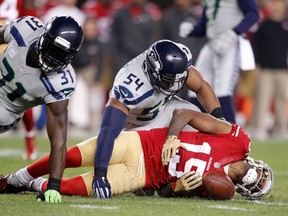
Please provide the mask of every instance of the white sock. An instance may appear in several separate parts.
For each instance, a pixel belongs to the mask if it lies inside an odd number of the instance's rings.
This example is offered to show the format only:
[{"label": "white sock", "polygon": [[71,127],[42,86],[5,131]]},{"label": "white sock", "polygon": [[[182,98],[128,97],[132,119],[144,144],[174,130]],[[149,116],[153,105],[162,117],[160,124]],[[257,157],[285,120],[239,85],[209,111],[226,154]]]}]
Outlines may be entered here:
[{"label": "white sock", "polygon": [[29,182],[29,184],[27,184],[27,186],[29,189],[29,190],[38,192],[42,192],[42,186],[46,180],[45,178],[39,177]]},{"label": "white sock", "polygon": [[7,180],[8,184],[10,184],[14,186],[19,187],[27,185],[28,183],[34,179],[28,172],[27,169],[27,167],[26,167],[19,170],[15,173],[12,174],[8,176]]}]

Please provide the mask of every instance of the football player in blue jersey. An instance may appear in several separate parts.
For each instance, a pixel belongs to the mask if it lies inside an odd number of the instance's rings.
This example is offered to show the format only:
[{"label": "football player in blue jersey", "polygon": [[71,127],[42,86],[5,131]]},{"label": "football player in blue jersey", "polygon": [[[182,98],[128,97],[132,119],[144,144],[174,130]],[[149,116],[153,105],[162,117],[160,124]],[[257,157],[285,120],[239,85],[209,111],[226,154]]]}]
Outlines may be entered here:
[{"label": "football player in blue jersey", "polygon": [[26,16],[18,19],[0,28],[0,44],[7,44],[7,48],[0,56],[0,133],[3,133],[16,126],[26,110],[41,104],[47,104],[47,131],[51,147],[51,154],[49,180],[49,187],[40,197],[48,202],[61,202],[61,197],[59,193],[61,180],[65,164],[66,150],[67,124],[67,108],[70,97],[74,91],[76,84],[76,75],[70,63],[72,59],[81,46],[83,39],[83,34],[82,29],[79,25],[72,17],[64,16],[54,17],[45,26],[37,17]]},{"label": "football player in blue jersey", "polygon": [[[98,140],[98,145],[95,153],[93,186],[95,198],[111,198],[111,190],[110,185],[107,179],[107,169],[115,140],[123,128],[127,130],[136,129],[138,130],[155,128],[168,127],[173,111],[177,108],[185,108],[199,111],[199,109],[194,105],[177,97],[176,94],[185,86],[196,93],[200,102],[205,108],[207,112],[218,118],[222,118],[223,116],[220,104],[213,90],[207,81],[202,77],[197,69],[192,64],[192,55],[189,49],[184,45],[168,40],[161,40],[152,44],[150,48],[126,64],[118,73],[115,78],[113,86],[110,92],[110,96],[105,108]],[[192,129],[188,127],[184,129]]]},{"label": "football player in blue jersey", "polygon": [[[201,51],[195,65],[203,73],[203,77],[210,83],[218,98],[223,109],[224,116],[227,121],[235,123],[235,111],[233,98],[236,85],[237,85],[240,71],[250,71],[255,69],[255,64],[253,52],[249,41],[244,34],[258,21],[259,17],[258,8],[255,0],[206,0],[202,0],[203,8],[203,14],[200,20],[194,27],[192,23],[184,22],[179,26],[179,34],[183,37],[191,36],[198,37],[207,37],[208,41]],[[191,102],[201,107],[194,92],[189,91],[188,93]],[[193,0],[198,4],[200,0]]]}]

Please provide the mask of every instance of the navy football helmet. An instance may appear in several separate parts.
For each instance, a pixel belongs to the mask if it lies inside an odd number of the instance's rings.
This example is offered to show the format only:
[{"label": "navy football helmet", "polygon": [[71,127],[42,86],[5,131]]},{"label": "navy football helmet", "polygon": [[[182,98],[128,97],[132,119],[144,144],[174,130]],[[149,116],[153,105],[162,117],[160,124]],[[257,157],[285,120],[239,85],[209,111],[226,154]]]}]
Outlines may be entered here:
[{"label": "navy football helmet", "polygon": [[68,16],[57,16],[48,21],[41,35],[36,46],[36,50],[38,54],[39,58],[39,65],[42,70],[46,72],[54,71],[59,70],[67,66],[72,60],[74,56],[80,48],[83,41],[83,31],[81,27],[72,17]]},{"label": "navy football helmet", "polygon": [[188,75],[188,61],[186,53],[181,49],[178,44],[173,42],[169,40],[160,40],[153,44],[148,50],[146,56],[146,60],[144,64],[144,69],[148,76],[150,83],[155,87],[159,89],[159,91],[166,95],[175,95],[184,85],[187,79]]}]

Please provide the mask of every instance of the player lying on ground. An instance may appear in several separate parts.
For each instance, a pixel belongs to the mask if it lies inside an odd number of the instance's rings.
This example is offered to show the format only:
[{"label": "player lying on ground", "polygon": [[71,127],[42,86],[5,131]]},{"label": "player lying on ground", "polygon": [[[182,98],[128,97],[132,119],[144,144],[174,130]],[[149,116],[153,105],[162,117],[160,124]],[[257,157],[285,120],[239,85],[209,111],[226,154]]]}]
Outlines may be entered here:
[{"label": "player lying on ground", "polygon": [[[273,183],[273,176],[271,168],[261,161],[255,161],[247,157],[250,151],[250,138],[239,126],[215,118],[210,115],[190,110],[175,110],[169,129],[153,129],[149,131],[137,131],[121,132],[115,143],[108,170],[108,179],[111,184],[112,195],[119,195],[134,191],[141,188],[161,188],[165,185],[172,185],[173,193],[183,190],[191,190],[200,186],[202,177],[205,173],[213,171],[225,172],[232,180],[240,194],[250,199],[260,199],[271,191]],[[49,154],[30,165],[2,178],[0,182],[0,193],[11,193],[29,189],[29,190],[42,192],[46,190],[47,180],[39,176],[47,174],[49,170]],[[87,167],[93,167],[95,149],[97,145],[97,137],[93,137],[68,149],[66,160],[66,168]],[[60,194],[71,195],[93,196],[92,183],[94,172],[90,172],[71,178],[62,178]],[[187,123],[202,132],[179,131]],[[100,197],[107,191],[98,191]],[[172,149],[172,156],[170,160],[170,153]]]}]

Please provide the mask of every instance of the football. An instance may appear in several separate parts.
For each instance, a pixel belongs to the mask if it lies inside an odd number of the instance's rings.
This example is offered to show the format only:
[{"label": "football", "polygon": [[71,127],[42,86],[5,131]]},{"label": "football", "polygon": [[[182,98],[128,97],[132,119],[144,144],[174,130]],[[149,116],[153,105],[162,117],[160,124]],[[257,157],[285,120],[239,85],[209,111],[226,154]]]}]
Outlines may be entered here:
[{"label": "football", "polygon": [[235,192],[234,185],[231,179],[223,172],[208,172],[203,176],[202,183],[203,195],[211,199],[218,200],[229,200],[233,197]]}]

